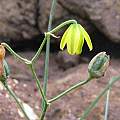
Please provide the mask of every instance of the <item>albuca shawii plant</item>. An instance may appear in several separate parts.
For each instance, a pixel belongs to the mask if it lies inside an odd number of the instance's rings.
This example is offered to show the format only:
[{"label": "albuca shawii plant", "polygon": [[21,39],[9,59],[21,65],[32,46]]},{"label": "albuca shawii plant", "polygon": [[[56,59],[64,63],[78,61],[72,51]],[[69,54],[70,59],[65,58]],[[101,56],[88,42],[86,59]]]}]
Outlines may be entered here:
[{"label": "albuca shawii plant", "polygon": [[[48,77],[48,73],[49,57],[50,37],[51,36],[55,38],[57,38],[58,37],[54,34],[57,32],[67,25],[69,25],[69,26],[63,35],[60,44],[60,49],[64,50],[65,46],[67,46],[67,48],[68,54],[72,55],[76,55],[81,54],[84,41],[86,41],[90,51],[93,49],[92,43],[90,37],[84,28],[75,20],[69,20],[62,23],[53,29],[51,29],[52,20],[54,15],[55,8],[57,1],[58,0],[53,0],[51,9],[50,14],[48,29],[48,32],[45,32],[45,36],[38,50],[31,60],[24,58],[19,55],[14,51],[12,49],[9,45],[5,43],[1,43],[0,48],[0,80],[2,84],[6,89],[8,91],[9,95],[13,97],[19,109],[19,114],[27,120],[44,120],[46,112],[49,106],[55,101],[59,100],[59,99],[75,89],[83,85],[84,85],[93,79],[96,78],[102,77],[108,67],[110,58],[109,57],[105,52],[101,52],[94,57],[89,64],[88,69],[88,76],[86,80],[81,81],[74,85],[70,87],[56,96],[50,99],[46,96]],[[29,67],[34,78],[41,97],[42,97],[42,111],[40,115],[36,115],[36,114],[30,106],[22,101],[23,100],[19,99],[12,89],[8,86],[7,80],[9,76],[10,72],[9,67],[5,59],[5,48],[16,58],[27,65]],[[46,53],[45,66],[44,79],[44,83],[42,87],[41,82],[37,76],[36,72],[35,71],[34,65],[36,62],[41,53],[42,49],[45,44],[46,44]],[[97,103],[101,97],[105,94],[107,90],[109,90],[113,83],[120,79],[120,77],[119,76],[111,79],[109,83],[105,88],[98,96],[93,103],[89,106],[88,107],[83,114],[79,119],[81,120],[85,120],[88,115]],[[106,109],[108,110],[108,105],[106,105]],[[105,116],[107,116],[107,115],[107,111],[106,110]],[[104,120],[107,120],[107,117],[105,117],[106,119]]]}]

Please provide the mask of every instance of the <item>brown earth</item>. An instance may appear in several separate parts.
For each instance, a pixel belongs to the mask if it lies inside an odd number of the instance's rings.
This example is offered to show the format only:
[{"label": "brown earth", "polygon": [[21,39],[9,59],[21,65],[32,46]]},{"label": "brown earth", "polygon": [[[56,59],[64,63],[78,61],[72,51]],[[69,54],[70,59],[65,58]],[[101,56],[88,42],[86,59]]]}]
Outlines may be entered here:
[{"label": "brown earth", "polygon": [[[56,102],[51,105],[46,115],[46,120],[77,120],[85,109],[96,97],[105,86],[108,82],[111,76],[119,75],[120,69],[119,59],[115,59],[113,58],[112,57],[110,66],[106,73],[106,75],[102,78],[98,80],[94,80],[90,82],[82,87],[74,91]],[[17,61],[17,63],[11,56],[7,56],[6,58],[9,64],[11,69],[11,73],[10,78],[8,81],[9,84],[16,93],[23,101],[27,103],[32,107],[34,107],[35,113],[39,113],[40,109],[40,105],[41,99],[36,88],[35,81],[33,80],[30,72],[25,65]],[[59,63],[57,63],[55,58],[55,54],[51,54],[50,59],[49,75],[48,92],[47,94],[48,98],[51,98],[67,88],[71,85],[76,83],[82,80],[87,78],[87,69],[88,63],[86,62],[82,62],[82,63],[68,69],[64,70],[63,69],[59,67]],[[1,88],[0,91],[0,120],[24,120],[19,115],[17,111],[17,108],[15,103],[8,95],[6,91]],[[110,102],[109,120],[120,120],[120,94],[119,87],[120,89],[120,84],[118,81],[114,86],[111,93]],[[89,116],[87,120],[103,120],[104,112],[104,106],[105,102],[104,101],[104,97],[103,97],[97,106]],[[43,76],[44,54],[45,53],[43,53],[36,66],[36,70],[39,78],[43,84]],[[25,56],[30,57],[34,54],[31,52],[30,52],[23,53],[19,53]]]}]

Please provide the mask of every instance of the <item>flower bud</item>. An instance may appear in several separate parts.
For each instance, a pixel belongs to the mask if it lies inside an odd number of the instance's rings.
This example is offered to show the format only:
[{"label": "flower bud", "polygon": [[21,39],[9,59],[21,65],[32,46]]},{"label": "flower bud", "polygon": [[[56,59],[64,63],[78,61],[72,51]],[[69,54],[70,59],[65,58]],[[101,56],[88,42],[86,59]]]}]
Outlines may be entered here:
[{"label": "flower bud", "polygon": [[89,77],[92,78],[98,78],[104,76],[104,74],[109,65],[109,61],[110,59],[109,55],[106,54],[106,52],[101,52],[97,54],[90,62],[88,67]]},{"label": "flower bud", "polygon": [[7,77],[9,74],[9,68],[7,63],[4,59],[5,55],[5,50],[4,46],[0,45],[0,81],[4,83],[6,81]]},{"label": "flower bud", "polygon": [[10,70],[8,65],[6,61],[4,60],[1,62],[0,60],[0,81],[4,84],[6,84],[6,80],[8,77],[10,73]]},{"label": "flower bud", "polygon": [[0,60],[3,60],[5,56],[5,50],[4,46],[0,45]]},{"label": "flower bud", "polygon": [[4,73],[3,60],[5,56],[5,51],[4,46],[0,45],[0,75],[1,77]]}]

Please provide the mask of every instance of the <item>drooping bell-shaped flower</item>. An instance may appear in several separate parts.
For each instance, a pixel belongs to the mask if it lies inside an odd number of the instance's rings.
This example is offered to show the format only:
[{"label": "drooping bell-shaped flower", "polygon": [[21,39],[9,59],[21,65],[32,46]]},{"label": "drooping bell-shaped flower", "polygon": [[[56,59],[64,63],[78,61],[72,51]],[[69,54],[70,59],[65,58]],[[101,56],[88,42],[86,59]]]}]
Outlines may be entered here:
[{"label": "drooping bell-shaped flower", "polygon": [[90,52],[93,48],[91,40],[88,34],[83,27],[79,24],[71,24],[68,28],[63,35],[62,40],[61,38],[60,49],[61,49],[63,50],[65,46],[66,45],[67,45],[67,49],[68,53],[72,55],[77,54],[81,54],[83,45],[84,44],[84,40],[86,41],[88,46],[90,50]]}]

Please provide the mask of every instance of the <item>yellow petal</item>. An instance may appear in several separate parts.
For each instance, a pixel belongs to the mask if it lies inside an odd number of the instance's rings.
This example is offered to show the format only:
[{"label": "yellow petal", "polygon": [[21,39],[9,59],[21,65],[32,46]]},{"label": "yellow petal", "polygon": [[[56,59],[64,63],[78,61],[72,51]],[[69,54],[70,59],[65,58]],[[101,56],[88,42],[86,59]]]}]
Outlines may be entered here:
[{"label": "yellow petal", "polygon": [[82,49],[84,42],[84,38],[81,32],[80,35],[80,40],[78,44],[78,49],[77,47],[76,53],[77,55],[82,53]]},{"label": "yellow petal", "polygon": [[81,29],[78,23],[77,27],[78,31],[78,38],[79,38],[77,42],[75,43],[77,44],[76,48],[76,52],[74,53],[78,54],[81,54],[83,45],[84,43],[84,37],[81,31]]},{"label": "yellow petal", "polygon": [[82,26],[80,24],[81,30],[85,39],[90,50],[90,52],[93,48],[91,40],[88,34]]},{"label": "yellow petal", "polygon": [[69,37],[67,43],[67,50],[69,54],[73,55],[75,53],[74,50],[74,40],[75,42],[74,38],[75,30],[74,29],[74,25],[72,23],[71,28],[69,32]]},{"label": "yellow petal", "polygon": [[63,50],[65,46],[66,42],[67,43],[69,36],[69,34],[68,34],[72,26],[72,23],[65,32],[62,37],[60,44],[60,49],[62,49]]},{"label": "yellow petal", "polygon": [[80,25],[76,24],[72,24],[71,33],[70,32],[71,36],[71,38],[70,38],[68,42],[67,40],[67,47],[68,53],[72,55],[75,54],[79,45],[80,39],[80,31],[78,26]]}]

